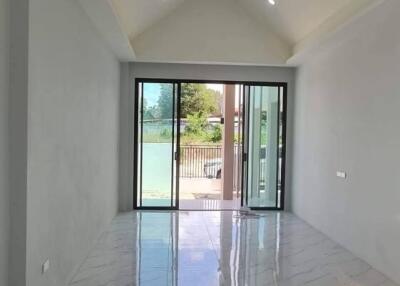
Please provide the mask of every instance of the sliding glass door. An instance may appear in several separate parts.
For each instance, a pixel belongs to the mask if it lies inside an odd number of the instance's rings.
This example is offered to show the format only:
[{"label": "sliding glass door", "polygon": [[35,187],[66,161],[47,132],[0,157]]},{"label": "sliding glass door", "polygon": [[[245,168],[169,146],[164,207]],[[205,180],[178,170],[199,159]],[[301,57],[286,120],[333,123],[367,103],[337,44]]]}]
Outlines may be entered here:
[{"label": "sliding glass door", "polygon": [[170,209],[177,208],[177,170],[178,166],[177,161],[177,149],[179,136],[178,123],[178,84],[171,82],[140,82],[137,86],[136,106],[138,107],[136,117],[137,115],[136,138],[137,142],[135,151],[137,160],[135,165],[136,171],[135,183],[137,190],[135,197],[135,208],[163,208]]},{"label": "sliding glass door", "polygon": [[285,85],[244,85],[245,104],[247,113],[245,125],[245,140],[244,144],[246,161],[244,164],[244,181],[243,185],[245,198],[245,204],[252,209],[283,209],[284,160],[285,124]]},{"label": "sliding glass door", "polygon": [[[237,187],[241,194],[242,206],[247,206],[253,209],[262,209],[281,210],[284,206],[285,146],[286,91],[287,87],[285,83],[242,83],[242,92],[238,93],[238,111],[234,114],[238,121],[238,135],[235,139],[238,145],[235,155],[239,158],[237,174]],[[141,79],[136,82],[135,104],[136,108],[135,119],[134,207],[138,209],[179,209],[179,184],[180,108],[180,98],[181,84],[185,81],[173,80],[155,80]]]}]

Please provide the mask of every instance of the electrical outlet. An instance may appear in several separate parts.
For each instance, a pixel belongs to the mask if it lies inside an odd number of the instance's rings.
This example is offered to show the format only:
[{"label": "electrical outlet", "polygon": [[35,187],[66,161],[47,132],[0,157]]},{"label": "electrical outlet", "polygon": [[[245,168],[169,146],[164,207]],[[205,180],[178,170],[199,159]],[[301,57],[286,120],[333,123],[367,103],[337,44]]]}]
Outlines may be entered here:
[{"label": "electrical outlet", "polygon": [[44,274],[48,271],[50,267],[50,262],[48,258],[42,265],[42,274]]},{"label": "electrical outlet", "polygon": [[347,175],[346,172],[341,171],[337,171],[336,174],[337,177],[344,179],[346,179]]}]

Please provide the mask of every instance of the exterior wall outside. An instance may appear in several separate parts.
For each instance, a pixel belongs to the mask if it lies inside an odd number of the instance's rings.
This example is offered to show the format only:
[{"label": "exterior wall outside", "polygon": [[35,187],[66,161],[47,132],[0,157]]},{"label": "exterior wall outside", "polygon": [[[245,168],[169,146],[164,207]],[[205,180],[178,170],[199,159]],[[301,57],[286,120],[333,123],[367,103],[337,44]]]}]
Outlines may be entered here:
[{"label": "exterior wall outside", "polygon": [[235,85],[224,85],[224,115],[223,138],[223,156],[222,154],[224,164],[222,170],[222,200],[233,200],[234,184],[234,131],[235,109]]}]

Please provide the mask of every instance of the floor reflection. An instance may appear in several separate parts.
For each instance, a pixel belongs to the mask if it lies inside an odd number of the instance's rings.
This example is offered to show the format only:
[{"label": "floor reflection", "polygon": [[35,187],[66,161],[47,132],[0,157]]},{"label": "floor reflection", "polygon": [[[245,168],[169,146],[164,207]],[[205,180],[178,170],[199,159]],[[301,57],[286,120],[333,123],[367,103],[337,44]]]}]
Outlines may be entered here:
[{"label": "floor reflection", "polygon": [[286,213],[269,212],[260,213],[256,216],[243,216],[234,211],[216,212],[184,212],[136,212],[119,215],[112,223],[109,230],[103,234],[74,279],[70,285],[84,286],[105,285],[109,286],[146,285],[189,285],[254,286],[258,285],[291,286],[298,285],[339,286],[344,285],[371,286],[392,286],[396,285],[380,273],[293,215]]}]

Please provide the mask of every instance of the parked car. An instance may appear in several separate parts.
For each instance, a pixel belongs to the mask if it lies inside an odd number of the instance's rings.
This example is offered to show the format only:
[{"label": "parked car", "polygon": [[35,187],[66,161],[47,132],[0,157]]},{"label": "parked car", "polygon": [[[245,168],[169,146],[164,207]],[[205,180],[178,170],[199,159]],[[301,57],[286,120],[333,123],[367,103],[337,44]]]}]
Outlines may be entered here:
[{"label": "parked car", "polygon": [[[213,158],[215,159],[207,160],[204,164],[203,169],[205,174],[207,178],[217,178],[217,179],[221,178],[222,160],[222,158]],[[260,159],[265,161],[266,157],[266,148],[264,147],[260,149]],[[280,146],[279,149],[279,153],[282,154],[282,146]]]},{"label": "parked car", "polygon": [[211,179],[213,178],[217,178],[217,179],[221,178],[222,160],[222,158],[214,158],[216,159],[211,159],[206,161],[204,164],[203,169],[206,176],[206,177]]}]

